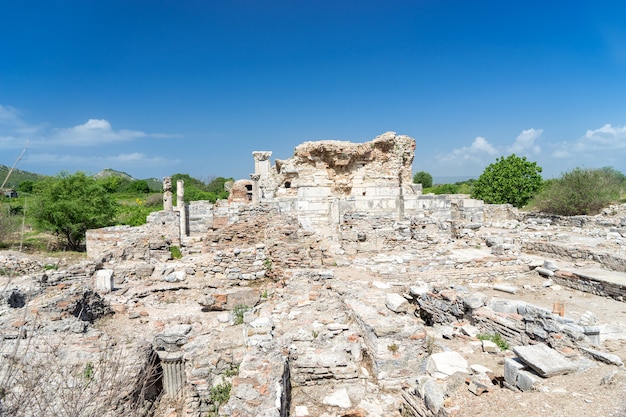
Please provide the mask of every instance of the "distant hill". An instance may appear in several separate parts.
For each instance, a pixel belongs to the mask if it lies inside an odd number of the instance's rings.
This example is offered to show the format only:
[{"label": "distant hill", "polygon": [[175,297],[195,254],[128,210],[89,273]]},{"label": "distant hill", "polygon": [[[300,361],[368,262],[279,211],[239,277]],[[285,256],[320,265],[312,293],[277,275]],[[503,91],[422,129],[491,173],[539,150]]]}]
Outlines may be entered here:
[{"label": "distant hill", "polygon": [[[106,168],[101,171],[93,175],[96,178],[105,178],[111,176],[115,176],[120,177],[124,180],[131,181],[136,181],[138,180],[124,172],[119,171],[108,168]],[[150,190],[156,192],[162,192],[162,181],[155,178],[150,178],[145,180]]]},{"label": "distant hill", "polygon": [[[16,169],[14,169],[11,174],[4,188],[15,188],[23,181],[29,180],[32,181],[37,181],[42,179],[47,176]],[[0,185],[3,183],[10,169],[10,167],[0,164]]]},{"label": "distant hill", "polygon": [[[48,176],[16,169],[14,169],[5,186],[5,188],[16,188],[22,181],[29,180],[35,182],[45,178]],[[93,175],[96,178],[104,178],[110,176],[118,176],[127,181],[138,181],[127,173],[107,168]],[[151,191],[158,192],[162,192],[162,181],[156,178],[145,179]],[[10,167],[0,164],[0,185],[3,183],[6,176],[10,169]]]},{"label": "distant hill", "polygon": [[135,181],[136,179],[124,172],[114,170],[109,168],[106,168],[101,171],[93,175],[94,178],[105,178],[113,176],[118,177],[120,177],[125,180],[131,181]]}]

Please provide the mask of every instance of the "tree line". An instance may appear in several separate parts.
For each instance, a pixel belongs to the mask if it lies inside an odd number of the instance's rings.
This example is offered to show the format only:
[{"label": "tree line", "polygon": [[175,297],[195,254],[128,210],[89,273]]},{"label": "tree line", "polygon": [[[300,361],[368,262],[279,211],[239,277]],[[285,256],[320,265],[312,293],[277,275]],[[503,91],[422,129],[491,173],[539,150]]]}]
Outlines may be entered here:
[{"label": "tree line", "polygon": [[433,179],[429,173],[422,171],[416,173],[413,178],[413,183],[422,184],[424,193],[445,194],[468,194],[473,198],[479,199],[489,204],[510,204],[518,208],[524,208],[559,215],[590,215],[598,213],[601,209],[613,203],[621,201],[626,189],[626,175],[611,167],[592,169],[578,167],[564,173],[559,178],[544,180],[541,175],[542,169],[538,164],[513,154],[507,157],[501,156],[493,163],[486,167],[477,180],[472,179],[454,184],[433,185]]}]

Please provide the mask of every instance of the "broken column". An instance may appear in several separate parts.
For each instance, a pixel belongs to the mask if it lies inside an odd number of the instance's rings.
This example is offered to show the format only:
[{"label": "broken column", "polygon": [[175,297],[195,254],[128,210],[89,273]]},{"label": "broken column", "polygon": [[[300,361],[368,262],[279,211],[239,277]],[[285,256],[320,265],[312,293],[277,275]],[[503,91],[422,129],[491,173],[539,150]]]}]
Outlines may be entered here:
[{"label": "broken column", "polygon": [[161,363],[162,371],[163,369],[162,380],[163,388],[167,397],[177,397],[182,393],[185,381],[183,357],[182,352],[175,352],[157,351]]},{"label": "broken column", "polygon": [[172,177],[163,177],[163,201],[164,211],[173,211],[172,194]]},{"label": "broken column", "polygon": [[162,378],[162,383],[166,397],[176,397],[182,394],[185,383],[185,374],[182,347],[187,341],[186,335],[191,330],[191,326],[179,325],[169,329],[154,337],[154,344],[157,355],[158,354],[163,371]]},{"label": "broken column", "polygon": [[177,180],[177,198],[176,207],[180,214],[180,233],[181,237],[188,235],[187,224],[187,213],[184,198],[184,180]]},{"label": "broken column", "polygon": [[253,206],[258,204],[260,200],[259,191],[259,184],[260,174],[250,174],[250,177],[253,183],[252,186],[252,202]]}]

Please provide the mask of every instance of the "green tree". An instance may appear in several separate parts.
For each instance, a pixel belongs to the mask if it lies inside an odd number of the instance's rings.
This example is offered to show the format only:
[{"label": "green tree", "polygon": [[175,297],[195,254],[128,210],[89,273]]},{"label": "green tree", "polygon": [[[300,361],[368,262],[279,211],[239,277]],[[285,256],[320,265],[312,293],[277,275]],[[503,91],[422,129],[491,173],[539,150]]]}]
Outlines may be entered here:
[{"label": "green tree", "polygon": [[128,191],[140,193],[146,193],[146,194],[150,192],[150,188],[146,180],[137,180],[131,182],[126,189]]},{"label": "green tree", "polygon": [[542,168],[538,166],[535,162],[530,162],[524,157],[519,157],[513,154],[505,158],[501,157],[487,167],[475,183],[472,193],[473,198],[481,199],[489,204],[500,204],[509,203],[518,208],[526,205],[531,198],[540,190],[543,181],[541,175]]},{"label": "green tree", "polygon": [[561,215],[595,214],[611,203],[619,200],[624,187],[625,176],[620,172],[608,167],[600,169],[590,169],[576,168],[563,174],[557,179],[551,180],[534,200],[535,206],[541,211]]},{"label": "green tree", "polygon": [[422,184],[423,189],[424,188],[429,188],[433,186],[433,180],[432,175],[424,171],[420,171],[420,172],[415,173],[413,177],[413,183],[418,184]]},{"label": "green tree", "polygon": [[21,192],[29,193],[33,191],[34,183],[34,181],[30,180],[24,180],[19,183],[16,189]]},{"label": "green tree", "polygon": [[38,196],[35,203],[31,209],[31,214],[36,224],[40,229],[54,232],[58,236],[64,239],[67,247],[71,250],[79,250],[88,229],[104,227],[114,224],[118,204],[102,185],[99,181],[80,172],[73,174],[63,173],[55,177],[49,177],[36,184],[35,191]]},{"label": "green tree", "polygon": [[122,185],[123,181],[121,177],[114,175],[107,175],[109,176],[102,177],[97,180],[108,193],[114,193],[119,191]]}]

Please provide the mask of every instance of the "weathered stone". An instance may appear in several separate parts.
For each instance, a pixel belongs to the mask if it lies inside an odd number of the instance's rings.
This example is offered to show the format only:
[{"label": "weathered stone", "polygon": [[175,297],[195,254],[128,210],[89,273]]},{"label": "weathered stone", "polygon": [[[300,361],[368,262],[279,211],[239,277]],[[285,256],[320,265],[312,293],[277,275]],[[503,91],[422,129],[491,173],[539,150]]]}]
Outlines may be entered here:
[{"label": "weathered stone", "polygon": [[517,387],[517,381],[519,372],[525,368],[525,366],[519,359],[515,358],[506,358],[504,364],[504,379],[509,385],[513,387]]},{"label": "weathered stone", "polygon": [[114,288],[114,274],[113,270],[107,269],[104,269],[96,271],[96,275],[95,279],[96,283],[96,291],[107,292],[111,292]]},{"label": "weathered stone", "polygon": [[409,306],[408,302],[405,298],[398,294],[394,293],[387,294],[387,296],[385,305],[392,311],[396,313],[406,313],[408,310],[408,306]]},{"label": "weathered stone", "polygon": [[469,367],[467,362],[459,353],[452,351],[443,352],[430,355],[426,363],[426,370],[433,375],[449,376],[457,372],[469,373]]},{"label": "weathered stone", "polygon": [[621,367],[625,365],[624,364],[619,356],[612,354],[596,350],[583,347],[580,347],[581,350],[589,354],[595,359],[603,362]]},{"label": "weathered stone", "polygon": [[328,405],[334,406],[346,409],[350,408],[352,405],[350,398],[345,388],[343,388],[333,392],[333,393],[323,398],[322,403]]},{"label": "weathered stone", "polygon": [[570,361],[553,349],[544,344],[536,344],[538,345],[518,346],[513,348],[513,350],[523,362],[543,377],[548,377],[570,373],[577,369],[576,365]]}]

